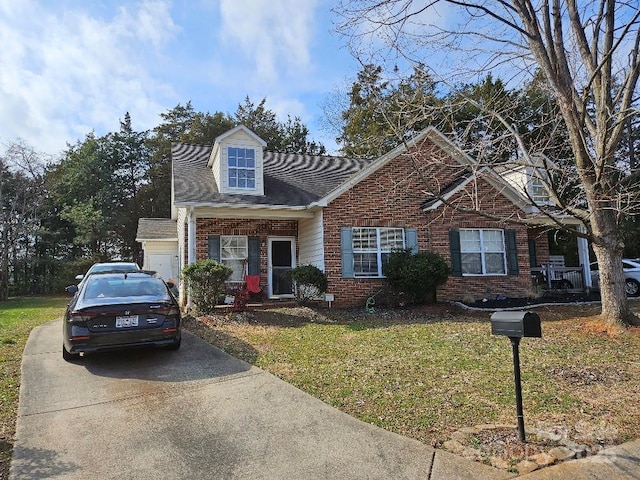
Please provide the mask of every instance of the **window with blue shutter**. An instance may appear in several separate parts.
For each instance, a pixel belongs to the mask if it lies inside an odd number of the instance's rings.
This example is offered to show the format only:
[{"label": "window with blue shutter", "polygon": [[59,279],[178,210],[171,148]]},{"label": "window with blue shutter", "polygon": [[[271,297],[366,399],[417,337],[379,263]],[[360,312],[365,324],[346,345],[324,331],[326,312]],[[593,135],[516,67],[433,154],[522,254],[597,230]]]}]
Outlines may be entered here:
[{"label": "window with blue shutter", "polygon": [[417,252],[417,231],[413,229],[406,229],[391,227],[342,227],[341,235],[342,278],[362,277],[379,278],[384,277],[384,266],[393,251],[406,248],[410,248],[413,252]]},{"label": "window with blue shutter", "polygon": [[518,266],[516,235],[515,230],[509,229],[505,230],[497,229],[466,229],[450,230],[449,236],[451,259],[451,276],[476,275],[518,275],[519,271]]}]

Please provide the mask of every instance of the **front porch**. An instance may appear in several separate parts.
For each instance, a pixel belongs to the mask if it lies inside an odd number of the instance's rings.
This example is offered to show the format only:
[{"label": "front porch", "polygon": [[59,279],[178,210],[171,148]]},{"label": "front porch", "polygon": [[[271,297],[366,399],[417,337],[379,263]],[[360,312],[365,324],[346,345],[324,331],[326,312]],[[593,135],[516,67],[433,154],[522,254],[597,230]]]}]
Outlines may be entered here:
[{"label": "front porch", "polygon": [[530,269],[533,287],[538,290],[553,291],[565,291],[570,293],[589,292],[593,287],[590,265],[588,241],[582,237],[563,234],[559,235],[558,231],[542,227],[528,229]]}]

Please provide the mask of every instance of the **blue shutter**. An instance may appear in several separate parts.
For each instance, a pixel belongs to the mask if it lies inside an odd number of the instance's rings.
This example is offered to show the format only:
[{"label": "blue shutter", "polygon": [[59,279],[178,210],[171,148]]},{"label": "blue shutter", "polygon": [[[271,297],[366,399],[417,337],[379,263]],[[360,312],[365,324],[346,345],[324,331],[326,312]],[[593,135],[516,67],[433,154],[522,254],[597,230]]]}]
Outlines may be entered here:
[{"label": "blue shutter", "polygon": [[516,235],[516,231],[513,229],[506,229],[505,232],[505,237],[507,260],[507,271],[508,275],[519,275],[518,260],[517,252]]},{"label": "blue shutter", "polygon": [[355,278],[354,267],[354,260],[352,238],[352,227],[341,227],[341,249],[342,271],[342,278]]},{"label": "blue shutter", "polygon": [[529,259],[530,265],[531,268],[538,266],[537,255],[537,247],[535,239],[529,239],[528,242]]},{"label": "blue shutter", "polygon": [[459,230],[449,230],[449,238],[451,261],[451,275],[454,276],[461,277],[462,275],[461,252]]},{"label": "blue shutter", "polygon": [[412,254],[418,254],[417,229],[405,229],[405,248],[410,249]]},{"label": "blue shutter", "polygon": [[208,258],[220,262],[220,236],[214,235],[210,235],[208,238]]},{"label": "blue shutter", "polygon": [[248,237],[248,275],[256,275],[260,274],[260,237]]}]

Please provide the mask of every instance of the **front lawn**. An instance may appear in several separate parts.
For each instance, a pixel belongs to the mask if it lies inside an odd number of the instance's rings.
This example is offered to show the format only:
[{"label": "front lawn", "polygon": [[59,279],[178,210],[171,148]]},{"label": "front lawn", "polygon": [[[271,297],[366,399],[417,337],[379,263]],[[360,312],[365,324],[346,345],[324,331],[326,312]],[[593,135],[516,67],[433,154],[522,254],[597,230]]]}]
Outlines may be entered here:
[{"label": "front lawn", "polygon": [[15,425],[19,395],[22,356],[25,344],[32,329],[37,326],[63,316],[69,297],[24,297],[22,298],[13,298],[6,302],[0,302],[0,478],[8,478],[9,465],[15,431]]},{"label": "front lawn", "polygon": [[[362,420],[437,447],[455,431],[463,427],[489,423],[516,424],[512,352],[508,338],[491,336],[489,313],[472,314],[449,307],[440,307],[368,313],[363,311],[317,310],[299,308],[249,312],[188,319],[185,323],[188,329],[230,353],[270,372],[324,401]],[[601,333],[586,316],[595,314],[598,306],[542,307],[537,310],[542,319],[543,338],[522,339],[520,349],[525,425],[544,427],[556,426],[575,436],[588,435],[593,443],[613,445],[635,438],[640,430],[640,360],[640,331],[635,329],[623,335],[611,338]]]}]

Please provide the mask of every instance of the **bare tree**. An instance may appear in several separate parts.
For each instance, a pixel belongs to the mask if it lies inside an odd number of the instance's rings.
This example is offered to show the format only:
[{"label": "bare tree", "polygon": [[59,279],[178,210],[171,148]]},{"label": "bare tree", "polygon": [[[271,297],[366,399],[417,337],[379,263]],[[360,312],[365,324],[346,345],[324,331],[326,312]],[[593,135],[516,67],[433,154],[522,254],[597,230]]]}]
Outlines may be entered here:
[{"label": "bare tree", "polygon": [[39,225],[38,210],[44,198],[43,180],[44,158],[21,140],[17,140],[4,146],[4,152],[0,152],[0,245],[2,253],[0,257],[0,301],[7,300],[9,293],[9,286],[11,277],[15,277],[15,269],[18,258],[27,258],[34,254],[29,250],[35,240],[37,229]]},{"label": "bare tree", "polygon": [[[473,69],[461,67],[447,73],[448,79],[461,79],[466,74],[496,70],[508,72],[517,80],[525,80],[540,72],[557,106],[571,153],[570,163],[545,162],[545,166],[552,169],[547,188],[565,213],[573,215],[585,227],[578,232],[589,240],[599,264],[603,320],[614,326],[639,323],[627,304],[621,261],[624,247],[620,226],[622,219],[639,211],[638,172],[632,172],[619,161],[618,154],[624,131],[631,119],[637,118],[638,80],[640,73],[640,11],[636,2],[608,0],[590,1],[564,0],[432,0],[427,2],[407,0],[343,0],[335,11],[342,18],[337,31],[348,36],[350,47],[363,63],[372,61],[365,54],[377,54],[381,59],[412,64],[424,64],[444,49],[463,51],[465,66],[474,65]],[[522,134],[507,116],[477,104],[484,114],[498,119],[508,131],[517,147],[519,161],[531,162],[540,156],[522,141]],[[561,187],[572,184],[574,191],[570,201]],[[446,18],[455,18],[461,22],[448,28]],[[444,79],[442,72],[431,72],[434,78]],[[574,183],[566,180],[575,174]]]}]

